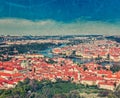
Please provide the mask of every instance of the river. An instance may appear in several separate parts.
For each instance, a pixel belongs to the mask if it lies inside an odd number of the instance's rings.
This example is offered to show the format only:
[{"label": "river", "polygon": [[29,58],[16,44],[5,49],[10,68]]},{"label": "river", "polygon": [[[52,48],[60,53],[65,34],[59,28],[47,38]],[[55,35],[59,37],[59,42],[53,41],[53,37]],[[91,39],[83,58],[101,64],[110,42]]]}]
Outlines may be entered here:
[{"label": "river", "polygon": [[[57,47],[50,47],[50,48],[37,52],[45,56],[50,58],[57,57],[62,57],[59,55],[55,55],[52,53],[52,49],[54,48],[58,48]],[[64,58],[69,58],[70,59],[74,62],[77,63],[82,64],[94,61],[91,59],[80,58],[74,57],[66,57]],[[99,63],[104,66],[107,65],[113,66],[114,65],[120,65],[120,62],[109,62],[103,61],[105,62]],[[67,44],[63,44],[59,46],[59,48],[67,46],[65,45]]]},{"label": "river", "polygon": [[[58,57],[62,57],[59,55],[55,55],[52,53],[52,49],[56,47],[50,47],[50,48],[37,52],[45,56],[46,57],[52,58],[57,56]],[[74,57],[65,57],[68,58],[72,60],[74,60],[72,61],[80,64],[81,64],[89,62],[91,62],[91,60],[90,59],[86,59]],[[67,44],[63,44],[59,46],[59,48],[67,46],[65,45]]]}]

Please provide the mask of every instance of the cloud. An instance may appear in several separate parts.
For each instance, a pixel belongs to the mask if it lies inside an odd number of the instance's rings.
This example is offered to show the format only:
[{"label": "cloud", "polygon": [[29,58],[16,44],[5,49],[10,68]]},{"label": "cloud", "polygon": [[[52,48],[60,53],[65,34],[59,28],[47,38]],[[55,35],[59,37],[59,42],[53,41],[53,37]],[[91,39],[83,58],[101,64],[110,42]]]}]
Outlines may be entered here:
[{"label": "cloud", "polygon": [[120,23],[115,23],[117,24],[113,23],[115,24],[105,22],[97,21],[86,21],[80,20],[73,22],[69,23],[59,22],[52,20],[47,20],[33,21],[22,19],[0,19],[0,35],[74,35],[87,34],[85,35],[92,34],[100,34],[115,35],[119,35],[120,31],[120,27],[119,29]]}]

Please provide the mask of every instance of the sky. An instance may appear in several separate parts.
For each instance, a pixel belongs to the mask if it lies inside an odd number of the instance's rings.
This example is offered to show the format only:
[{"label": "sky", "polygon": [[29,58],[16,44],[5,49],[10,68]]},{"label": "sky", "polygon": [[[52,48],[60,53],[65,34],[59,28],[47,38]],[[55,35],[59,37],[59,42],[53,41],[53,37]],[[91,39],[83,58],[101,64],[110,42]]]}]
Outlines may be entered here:
[{"label": "sky", "polygon": [[120,6],[120,1],[118,0],[0,0],[0,35],[67,35],[94,34],[117,35],[120,35]]}]

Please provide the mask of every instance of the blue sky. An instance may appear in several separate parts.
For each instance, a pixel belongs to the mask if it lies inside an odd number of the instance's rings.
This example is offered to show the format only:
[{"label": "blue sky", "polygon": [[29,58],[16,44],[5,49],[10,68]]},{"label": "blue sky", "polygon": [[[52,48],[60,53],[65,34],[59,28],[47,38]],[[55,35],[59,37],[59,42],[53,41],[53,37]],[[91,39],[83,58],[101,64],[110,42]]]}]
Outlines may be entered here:
[{"label": "blue sky", "polygon": [[120,24],[119,22],[120,20],[120,1],[118,0],[0,0],[0,34],[21,35],[31,35],[29,34],[36,35],[49,35],[53,34],[54,35],[75,34],[119,34],[120,30],[119,28]]}]

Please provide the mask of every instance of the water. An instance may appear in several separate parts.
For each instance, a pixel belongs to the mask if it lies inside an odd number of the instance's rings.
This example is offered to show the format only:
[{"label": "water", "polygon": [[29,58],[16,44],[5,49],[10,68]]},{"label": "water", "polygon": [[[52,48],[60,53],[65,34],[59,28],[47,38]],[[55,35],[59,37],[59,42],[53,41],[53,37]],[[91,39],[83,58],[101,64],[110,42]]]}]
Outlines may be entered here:
[{"label": "water", "polygon": [[46,57],[53,58],[54,57],[52,53],[52,48],[51,48],[41,51],[38,52]]},{"label": "water", "polygon": [[[56,56],[58,57],[62,57],[59,55],[54,55],[52,52],[53,47],[52,49],[52,47],[45,50],[37,52],[45,56],[46,57],[52,58]],[[86,59],[74,57],[65,57],[70,59],[74,61],[72,62],[75,62],[81,64],[89,62],[91,62],[91,60],[90,59]],[[65,44],[61,44],[63,45],[59,46],[59,49],[61,47],[65,47],[67,45]]]},{"label": "water", "polygon": [[[50,48],[37,52],[47,57],[52,58],[55,56],[52,52],[52,49],[56,47],[50,47]],[[67,44],[63,44],[58,47],[65,47],[66,45]]]},{"label": "water", "polygon": [[[50,48],[37,52],[45,56],[46,57],[52,58],[58,56],[56,57],[61,57],[61,55],[55,55],[52,53],[52,49],[55,47],[50,47]],[[91,62],[94,60],[92,59],[79,58],[75,57],[66,57],[64,58],[68,58],[72,60],[73,62],[77,63],[82,64],[86,63]],[[101,62],[100,65],[104,66],[107,65],[111,65],[109,66],[116,65],[120,65],[120,62],[115,62],[117,63],[113,62],[109,62],[103,61],[105,62]],[[63,45],[59,46],[60,49],[60,47],[64,47],[67,45],[65,44],[61,44]]]},{"label": "water", "polygon": [[70,58],[75,62],[81,64],[87,63],[93,61],[91,59],[79,58],[73,57],[75,58]]}]

